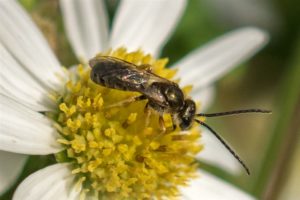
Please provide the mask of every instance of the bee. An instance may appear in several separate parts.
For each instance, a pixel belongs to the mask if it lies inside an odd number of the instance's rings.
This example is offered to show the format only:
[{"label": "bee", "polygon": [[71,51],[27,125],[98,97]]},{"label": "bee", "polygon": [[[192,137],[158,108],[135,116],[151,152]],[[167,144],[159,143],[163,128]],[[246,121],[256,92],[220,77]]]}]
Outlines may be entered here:
[{"label": "bee", "polygon": [[191,128],[194,121],[205,127],[214,134],[217,139],[221,142],[238,161],[241,164],[248,174],[250,174],[249,168],[246,165],[227,143],[224,140],[220,135],[204,122],[195,118],[197,117],[215,117],[245,113],[271,113],[268,110],[254,109],[236,110],[225,112],[205,114],[206,113],[196,113],[196,105],[193,100],[185,97],[178,84],[155,74],[151,70],[151,65],[142,65],[138,66],[124,60],[109,56],[99,56],[90,60],[89,64],[91,68],[90,78],[95,83],[108,88],[142,93],[141,95],[118,103],[115,105],[121,105],[135,101],[143,100],[147,100],[146,109],[151,108],[157,112],[158,111],[160,124],[163,126],[163,114],[166,113],[170,114],[172,118],[174,129],[179,126],[181,130],[187,130]]}]

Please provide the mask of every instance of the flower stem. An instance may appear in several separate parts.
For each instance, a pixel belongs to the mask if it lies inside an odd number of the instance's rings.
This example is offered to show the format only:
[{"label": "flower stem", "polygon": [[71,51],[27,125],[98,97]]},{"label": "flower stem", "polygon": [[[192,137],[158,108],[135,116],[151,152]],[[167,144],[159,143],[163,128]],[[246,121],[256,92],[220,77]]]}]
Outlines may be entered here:
[{"label": "flower stem", "polygon": [[286,75],[282,80],[279,104],[278,106],[277,119],[270,141],[263,163],[253,187],[253,193],[261,199],[269,200],[270,199],[276,199],[279,194],[288,172],[288,168],[297,143],[300,132],[299,120],[300,116],[300,59],[299,55],[300,51],[300,39],[297,44],[295,54],[290,67]]}]

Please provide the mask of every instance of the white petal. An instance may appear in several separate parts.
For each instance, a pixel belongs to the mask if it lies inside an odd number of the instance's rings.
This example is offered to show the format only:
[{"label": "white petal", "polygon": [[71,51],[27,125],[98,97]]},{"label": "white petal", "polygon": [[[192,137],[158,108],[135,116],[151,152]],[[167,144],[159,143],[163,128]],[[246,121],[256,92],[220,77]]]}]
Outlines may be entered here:
[{"label": "white petal", "polygon": [[36,172],[25,179],[19,186],[13,196],[13,200],[54,200],[52,199],[59,200],[66,200],[70,199],[75,200],[78,195],[78,192],[76,192],[74,186],[73,188],[74,175],[71,174],[70,170],[66,164],[56,164],[47,167]]},{"label": "white petal", "polygon": [[201,143],[205,144],[204,145],[204,148],[197,156],[198,159],[207,163],[221,168],[230,173],[234,174],[238,174],[240,173],[242,168],[238,162],[222,144],[213,134],[203,128],[202,127],[202,132]]},{"label": "white petal", "polygon": [[196,90],[198,91],[192,90],[191,95],[193,100],[200,103],[200,110],[201,112],[205,112],[213,102],[215,95],[215,91],[216,93],[214,86],[211,86],[206,88],[200,89]]},{"label": "white petal", "polygon": [[265,28],[272,31],[274,33],[279,30],[280,26],[282,23],[282,19],[275,8],[275,5],[271,2],[267,0],[258,1],[256,0],[204,0],[203,5],[207,5],[207,11],[218,20],[218,23],[226,24],[226,26],[235,27],[240,26],[247,25],[251,24],[256,26]]},{"label": "white petal", "polygon": [[29,107],[33,110],[40,111],[44,111],[49,110],[53,106],[53,102],[48,98],[49,92],[47,92],[46,88],[42,87],[34,77],[25,70],[13,57],[0,42],[0,68],[1,66],[0,75],[0,84],[3,89],[3,92],[7,95],[11,96],[21,102],[25,105]]},{"label": "white petal", "polygon": [[195,200],[201,199],[206,200],[254,200],[255,198],[230,184],[214,176],[203,171],[199,171],[199,178],[196,179],[191,181],[189,186],[185,188],[182,188],[181,192],[186,199]]},{"label": "white petal", "polygon": [[0,195],[12,186],[15,182],[18,176],[21,172],[25,164],[27,156],[26,155],[18,154],[2,151],[0,151],[0,181]]},{"label": "white petal", "polygon": [[8,1],[0,1],[0,41],[25,68],[29,71],[42,83],[46,86],[52,89],[56,89],[61,83],[57,76],[59,75],[63,77],[63,73],[59,63],[50,49],[46,41],[31,19],[20,6],[15,0]]},{"label": "white petal", "polygon": [[97,53],[107,48],[108,42],[108,19],[105,7],[104,0],[60,0],[60,6],[62,10],[63,18],[65,25],[67,34],[75,53],[79,59],[83,59],[86,61],[92,57]]},{"label": "white petal", "polygon": [[0,150],[18,153],[26,154],[41,155],[53,153],[56,153],[62,150],[62,147],[58,144],[57,140],[59,136],[55,129],[53,128],[51,123],[49,119],[43,115],[37,112],[33,111],[28,108],[5,96],[0,93],[0,106],[1,110],[0,121]]},{"label": "white petal", "polygon": [[248,27],[246,28],[242,28],[231,32],[217,39],[203,47],[204,48],[197,49],[188,55],[180,61],[173,66],[179,67],[179,72],[176,74],[181,78],[182,84],[186,84],[193,83],[195,90],[202,88],[212,83],[231,70],[239,64],[255,54],[255,53],[265,45],[268,39],[268,35],[263,31],[259,29],[252,27]]},{"label": "white petal", "polygon": [[113,25],[111,42],[111,46],[115,48],[123,46],[130,50],[136,50],[140,48],[147,53],[158,54],[160,50],[172,33],[184,10],[186,4],[186,0],[138,0],[140,1],[132,0],[122,0],[115,18]]}]

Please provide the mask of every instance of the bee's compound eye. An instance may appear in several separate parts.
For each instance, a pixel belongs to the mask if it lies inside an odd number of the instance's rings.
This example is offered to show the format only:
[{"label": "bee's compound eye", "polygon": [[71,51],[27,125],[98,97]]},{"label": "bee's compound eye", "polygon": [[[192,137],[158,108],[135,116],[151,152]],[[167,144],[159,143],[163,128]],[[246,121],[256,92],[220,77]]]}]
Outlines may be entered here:
[{"label": "bee's compound eye", "polygon": [[180,127],[182,130],[186,130],[190,128],[193,122],[195,115],[196,110],[196,106],[193,100],[188,99],[186,100],[185,100],[183,109],[181,111],[179,114],[180,120]]}]

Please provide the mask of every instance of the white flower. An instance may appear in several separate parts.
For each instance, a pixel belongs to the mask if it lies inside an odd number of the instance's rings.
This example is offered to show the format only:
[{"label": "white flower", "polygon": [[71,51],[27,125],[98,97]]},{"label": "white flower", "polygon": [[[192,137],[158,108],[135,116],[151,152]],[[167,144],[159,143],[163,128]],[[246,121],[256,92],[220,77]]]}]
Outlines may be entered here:
[{"label": "white flower", "polygon": [[[38,112],[54,109],[48,97],[49,91],[61,89],[61,82],[56,78],[65,76],[60,64],[53,54],[39,31],[28,16],[18,4],[13,1],[0,1],[0,59],[1,73],[0,104],[1,108],[0,125],[0,162],[5,164],[0,166],[1,182],[0,193],[10,186],[21,169],[26,159],[25,154],[36,155],[45,155],[59,152],[63,149],[57,142],[58,135],[48,118]],[[110,35],[107,24],[107,18],[103,2],[94,0],[86,1],[66,1],[61,2],[69,39],[79,59],[87,60],[98,52],[105,50],[109,47],[125,46],[130,50],[141,48],[145,51],[157,56],[179,19],[186,4],[184,0],[139,1],[123,0],[117,12]],[[266,43],[267,35],[262,31],[251,27],[234,31],[201,48],[196,50],[174,65],[179,67],[179,74],[183,84],[193,83],[194,89],[191,96],[196,100],[200,101],[205,109],[213,97],[214,89],[212,83],[239,63],[252,55]],[[72,184],[74,176],[65,164],[56,164],[38,171],[24,180],[15,192],[14,199],[75,199],[80,193]],[[183,189],[183,195],[188,199],[197,199],[198,195],[205,199],[216,199],[228,197],[228,199],[253,199],[249,196],[215,177],[201,172],[202,176],[199,180],[193,181],[190,188]],[[205,159],[213,163],[232,169],[235,164],[229,166],[225,163],[236,163],[228,160],[234,160],[227,154],[223,154],[226,150],[220,151],[207,151]],[[221,162],[213,159],[215,153],[221,155],[225,162]],[[208,143],[205,148],[211,148]],[[204,131],[204,138],[208,136]]]},{"label": "white flower", "polygon": [[[102,51],[110,47],[116,48],[124,45],[128,50],[135,50],[139,48],[154,55],[159,55],[163,46],[169,38],[184,11],[186,0],[180,0],[172,1],[166,0],[159,1],[139,0],[141,1],[129,0],[122,0],[112,24],[112,30],[108,28],[107,14],[103,1],[94,0],[86,1],[80,1],[60,0],[60,3],[68,37],[76,55],[80,59],[87,60],[95,55],[99,50]],[[190,84],[193,84],[192,98],[197,101],[201,102],[201,111],[204,112],[213,101],[215,91],[213,83],[225,74],[253,55],[256,52],[267,42],[268,36],[263,31],[253,27],[246,27],[231,32],[209,43],[203,47],[196,49],[181,60],[173,65],[174,68],[179,67],[178,77],[180,77],[182,86]],[[205,149],[199,155],[199,159],[222,168],[231,173],[236,174],[240,172],[241,166],[222,144],[210,133],[206,130],[202,130],[204,131],[202,140],[205,145]]]}]

